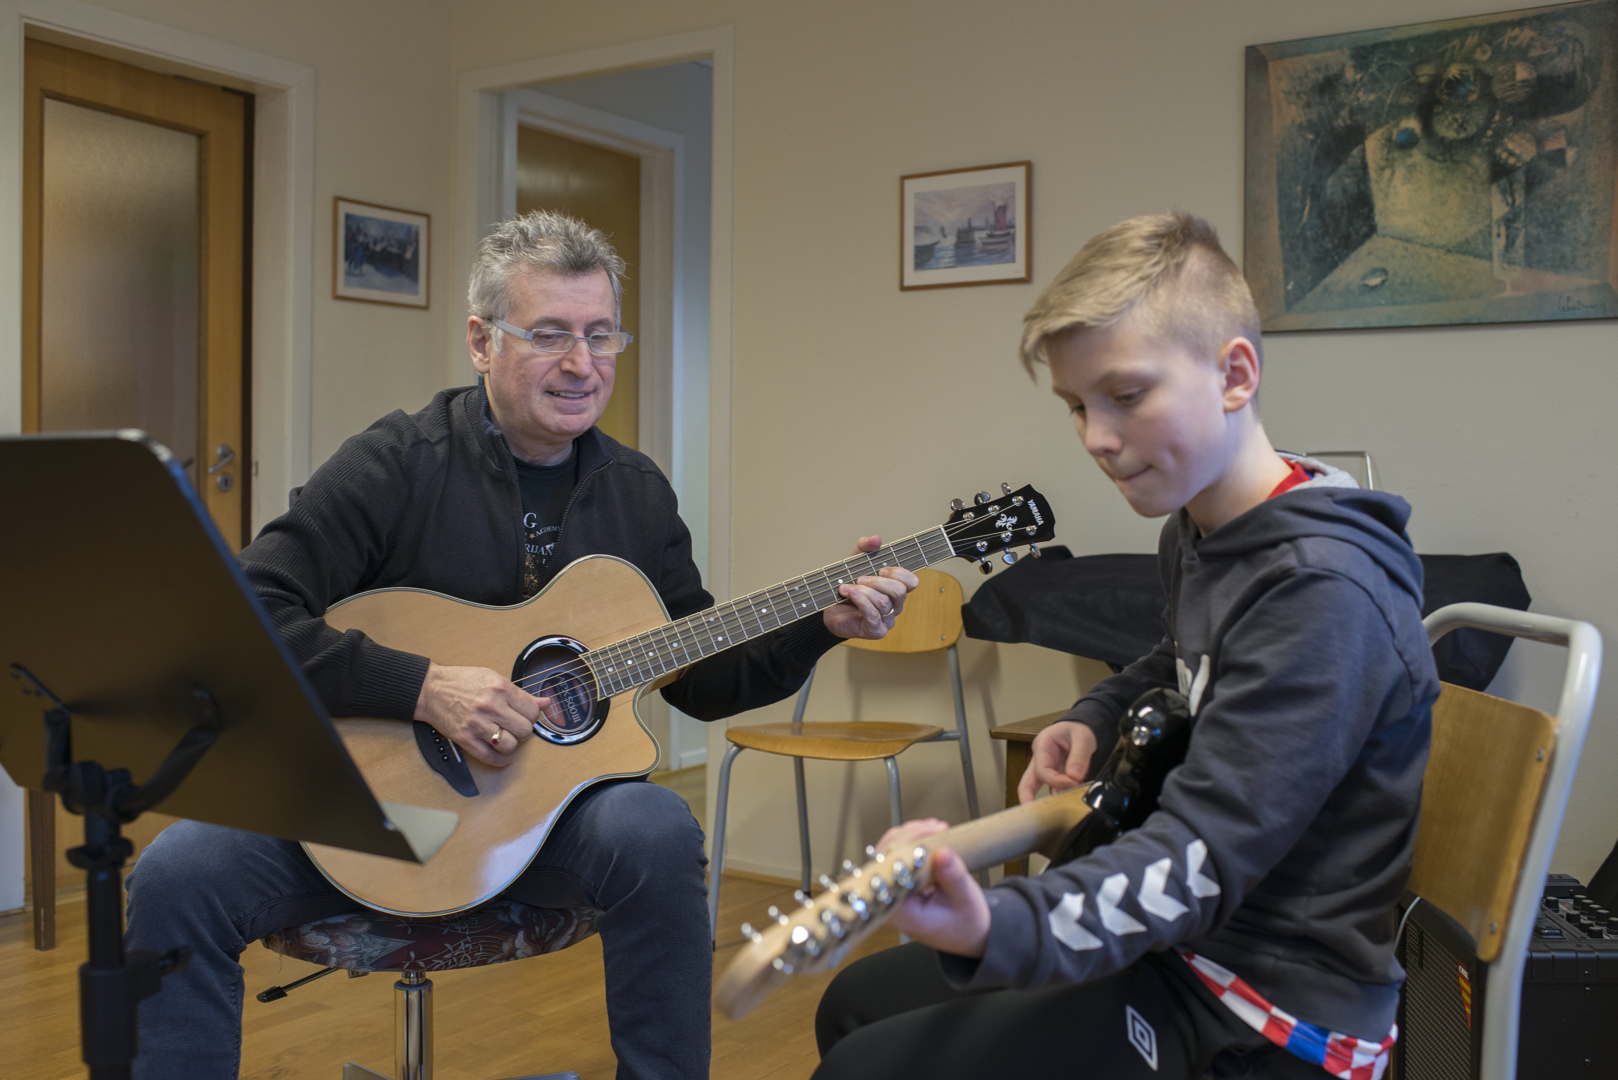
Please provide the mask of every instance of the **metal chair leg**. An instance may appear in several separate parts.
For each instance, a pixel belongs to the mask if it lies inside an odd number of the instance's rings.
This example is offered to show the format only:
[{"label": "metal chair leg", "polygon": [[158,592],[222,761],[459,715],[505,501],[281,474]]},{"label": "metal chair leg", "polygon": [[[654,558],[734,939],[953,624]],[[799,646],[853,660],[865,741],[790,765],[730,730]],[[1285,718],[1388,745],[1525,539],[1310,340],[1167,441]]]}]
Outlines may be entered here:
[{"label": "metal chair leg", "polygon": [[890,815],[892,825],[896,827],[903,823],[899,773],[897,768],[896,757],[884,757],[888,776]]},{"label": "metal chair leg", "polygon": [[793,757],[795,777],[801,861],[802,891],[807,895],[811,890],[811,854],[806,792],[805,767],[802,757]]},{"label": "metal chair leg", "polygon": [[720,771],[713,843],[713,855],[710,865],[708,892],[711,940],[717,944],[717,918],[725,836],[728,795],[731,768],[734,760],[743,748],[732,743],[722,762]]},{"label": "metal chair leg", "polygon": [[960,665],[956,646],[952,644],[947,649],[956,718],[957,741],[961,758],[970,818],[975,819],[981,816],[970,748]]}]

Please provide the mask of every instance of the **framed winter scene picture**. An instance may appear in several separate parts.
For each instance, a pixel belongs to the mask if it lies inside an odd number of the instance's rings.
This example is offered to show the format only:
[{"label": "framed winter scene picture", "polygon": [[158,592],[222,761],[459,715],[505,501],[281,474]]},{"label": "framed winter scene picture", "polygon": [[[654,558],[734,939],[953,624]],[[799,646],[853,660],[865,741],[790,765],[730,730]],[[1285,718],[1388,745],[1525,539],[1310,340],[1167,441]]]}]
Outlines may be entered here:
[{"label": "framed winter scene picture", "polygon": [[334,209],[334,298],[426,308],[429,302],[430,215],[336,197]]}]

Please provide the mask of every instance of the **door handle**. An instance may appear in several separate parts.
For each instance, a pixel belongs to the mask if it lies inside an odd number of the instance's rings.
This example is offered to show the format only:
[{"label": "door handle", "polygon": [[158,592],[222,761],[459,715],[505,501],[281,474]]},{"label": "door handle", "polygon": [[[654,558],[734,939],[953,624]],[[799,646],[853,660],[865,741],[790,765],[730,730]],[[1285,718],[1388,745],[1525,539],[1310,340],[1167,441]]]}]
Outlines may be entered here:
[{"label": "door handle", "polygon": [[208,468],[207,472],[210,476],[218,474],[215,479],[215,484],[221,492],[228,493],[234,487],[234,478],[229,472],[220,472],[235,460],[236,455],[232,447],[227,444],[221,444],[216,451],[218,460]]}]

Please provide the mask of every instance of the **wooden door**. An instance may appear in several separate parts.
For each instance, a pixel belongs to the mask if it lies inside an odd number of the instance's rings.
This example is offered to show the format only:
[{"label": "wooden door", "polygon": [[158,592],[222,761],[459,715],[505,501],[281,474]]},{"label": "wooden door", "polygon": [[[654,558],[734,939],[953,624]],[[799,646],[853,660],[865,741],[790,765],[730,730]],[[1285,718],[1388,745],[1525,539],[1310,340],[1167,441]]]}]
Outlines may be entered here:
[{"label": "wooden door", "polygon": [[26,432],[149,425],[189,467],[207,508],[229,544],[238,549],[246,540],[249,478],[246,271],[249,96],[29,39],[25,55],[23,426]]},{"label": "wooden door", "polygon": [[[247,539],[250,477],[247,270],[250,97],[31,39],[25,45],[23,366],[22,385],[23,431],[145,427],[185,461],[212,519],[234,549]],[[55,887],[83,888],[83,873],[69,866],[63,851],[82,842],[82,819],[63,810],[57,796],[30,790],[28,887],[33,897],[36,948],[53,947]],[[148,813],[124,830],[138,851],[175,818]]]},{"label": "wooden door", "polygon": [[[518,125],[517,213],[546,209],[569,214],[606,233],[627,265],[622,292],[622,320],[631,334],[638,331],[641,192],[641,161],[636,157],[572,139],[526,125]],[[618,357],[613,395],[598,425],[604,432],[627,446],[638,448],[639,418],[639,380],[638,345],[633,345]]]}]

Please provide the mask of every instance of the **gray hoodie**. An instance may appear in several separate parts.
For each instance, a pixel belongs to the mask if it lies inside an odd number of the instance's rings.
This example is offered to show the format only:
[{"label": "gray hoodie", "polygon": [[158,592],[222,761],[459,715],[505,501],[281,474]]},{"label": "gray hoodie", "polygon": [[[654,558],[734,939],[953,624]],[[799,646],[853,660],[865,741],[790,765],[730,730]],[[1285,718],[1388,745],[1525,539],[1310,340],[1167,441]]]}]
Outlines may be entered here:
[{"label": "gray hoodie", "polygon": [[1171,517],[1160,536],[1159,564],[1168,600],[1165,639],[1153,652],[1091,690],[1068,715],[1096,732],[1099,765],[1116,741],[1119,717],[1134,699],[1154,685],[1176,686],[1186,693],[1197,718],[1186,759],[1167,779],[1157,812],[1113,844],[1038,877],[1014,879],[989,892],[992,919],[985,957],[975,964],[946,957],[946,973],[966,987],[1029,987],[1091,980],[1126,967],[1149,951],[1181,945],[1233,971],[1279,1008],[1331,1030],[1379,1042],[1393,1025],[1403,971],[1393,956],[1394,905],[1408,878],[1438,679],[1419,615],[1423,571],[1404,530],[1410,507],[1398,497],[1359,489],[1341,473],[1307,461],[1322,476],[1261,504],[1202,538],[1184,510]]}]

